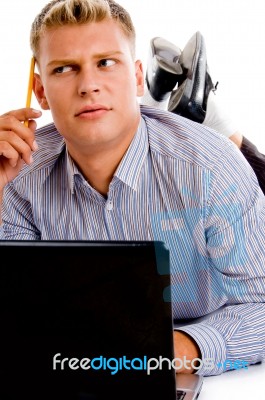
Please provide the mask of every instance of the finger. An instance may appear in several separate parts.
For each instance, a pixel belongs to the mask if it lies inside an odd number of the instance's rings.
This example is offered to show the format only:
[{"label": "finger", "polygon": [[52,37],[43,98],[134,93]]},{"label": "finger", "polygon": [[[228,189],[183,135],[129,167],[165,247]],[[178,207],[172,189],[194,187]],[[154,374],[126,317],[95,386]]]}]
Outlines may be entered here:
[{"label": "finger", "polygon": [[7,159],[10,166],[14,168],[16,167],[18,163],[21,159],[19,154],[11,147],[10,146],[10,150],[8,150],[4,153],[6,154],[0,154],[3,156]]},{"label": "finger", "polygon": [[[37,127],[36,121],[34,120],[30,120],[28,126],[30,130],[31,130],[34,134]],[[34,151],[38,150],[38,145],[35,139],[35,135],[34,138],[34,139],[31,145],[31,149]]]},{"label": "finger", "polygon": [[7,115],[0,118],[0,140],[9,141],[10,140],[14,141],[14,134],[16,135],[24,141],[25,141],[32,151],[36,151],[36,146],[35,137],[34,133],[36,128],[36,124],[31,121],[28,128],[22,124],[15,116],[11,115]]},{"label": "finger", "polygon": [[23,109],[13,110],[8,112],[0,116],[0,119],[4,117],[11,116],[15,117],[15,118],[21,122],[28,121],[26,120],[38,118],[42,115],[42,111],[31,108],[21,108]]},{"label": "finger", "polygon": [[6,132],[7,139],[5,140],[3,133],[0,142],[0,154],[8,159],[18,159],[18,157],[23,159],[27,164],[31,164],[33,160],[32,157],[32,151],[30,146],[23,140],[17,135],[13,132]]},{"label": "finger", "polygon": [[28,126],[30,130],[34,133],[37,127],[37,124],[35,120],[29,120],[29,126]]},{"label": "finger", "polygon": [[[0,158],[5,157],[11,167],[16,167],[17,165],[21,160],[21,155],[16,151],[14,147],[13,147],[8,143],[2,142],[0,145]],[[27,161],[27,164],[31,164],[33,161],[33,159],[31,155],[30,155]]]}]

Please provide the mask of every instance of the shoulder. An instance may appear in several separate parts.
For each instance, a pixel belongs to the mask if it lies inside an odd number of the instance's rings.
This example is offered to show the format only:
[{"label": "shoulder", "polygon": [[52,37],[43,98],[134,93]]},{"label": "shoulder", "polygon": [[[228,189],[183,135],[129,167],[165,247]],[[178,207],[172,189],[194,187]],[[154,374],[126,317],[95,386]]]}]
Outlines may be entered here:
[{"label": "shoulder", "polygon": [[172,158],[176,160],[193,164],[197,166],[212,170],[221,158],[226,158],[226,154],[232,149],[233,153],[235,145],[229,139],[209,128],[173,113],[152,108],[148,106],[141,106],[141,113],[146,122],[151,152],[158,153],[163,156]]},{"label": "shoulder", "polygon": [[60,135],[53,122],[49,124],[44,126],[36,130],[35,136],[40,149],[40,150],[49,149],[54,149],[56,152],[56,149],[61,147],[61,146],[64,141],[63,137]]}]

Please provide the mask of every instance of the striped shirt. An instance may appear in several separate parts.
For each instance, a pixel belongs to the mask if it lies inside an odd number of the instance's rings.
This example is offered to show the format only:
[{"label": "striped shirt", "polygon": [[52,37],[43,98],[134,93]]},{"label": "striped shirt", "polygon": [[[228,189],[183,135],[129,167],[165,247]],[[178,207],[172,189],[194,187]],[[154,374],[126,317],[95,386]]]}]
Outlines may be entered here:
[{"label": "striped shirt", "polygon": [[257,177],[260,186],[263,192],[265,193],[265,155],[259,152],[259,151],[256,146],[252,143],[245,137],[243,137],[243,139],[242,144],[240,149],[244,156],[252,167]]},{"label": "striped shirt", "polygon": [[[223,361],[240,359],[254,364],[265,358],[265,200],[255,175],[247,162],[233,143],[210,129],[174,114],[141,105],[141,119],[138,130],[117,169],[110,184],[107,199],[89,185],[67,152],[64,141],[52,123],[38,130],[36,134],[39,149],[34,155],[34,163],[24,167],[18,177],[6,187],[3,208],[3,224],[0,238],[10,240],[163,240],[170,251],[172,279],[172,297],[173,317],[177,320],[190,319],[181,329],[196,339],[203,358],[214,358],[215,366],[211,370],[201,369],[198,373],[206,375],[218,374],[224,371]],[[214,314],[198,322],[191,323],[196,318],[210,314]]]}]

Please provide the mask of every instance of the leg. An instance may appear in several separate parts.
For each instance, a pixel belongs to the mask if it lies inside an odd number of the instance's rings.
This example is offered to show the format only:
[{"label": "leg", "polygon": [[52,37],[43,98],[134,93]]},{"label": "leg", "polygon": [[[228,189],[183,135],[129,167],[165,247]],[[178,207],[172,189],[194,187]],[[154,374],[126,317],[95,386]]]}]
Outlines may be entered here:
[{"label": "leg", "polygon": [[225,111],[225,107],[220,104],[215,93],[217,88],[217,84],[213,84],[209,71],[207,63],[206,48],[203,37],[200,32],[196,32],[188,42],[182,52],[178,47],[162,38],[155,38],[150,41],[151,48],[149,54],[146,78],[146,90],[141,102],[145,104],[172,112],[203,124],[217,131],[226,136],[236,144],[239,148],[252,167],[257,177],[262,190],[265,194],[265,156],[258,151],[256,147],[239,132],[234,122]]}]

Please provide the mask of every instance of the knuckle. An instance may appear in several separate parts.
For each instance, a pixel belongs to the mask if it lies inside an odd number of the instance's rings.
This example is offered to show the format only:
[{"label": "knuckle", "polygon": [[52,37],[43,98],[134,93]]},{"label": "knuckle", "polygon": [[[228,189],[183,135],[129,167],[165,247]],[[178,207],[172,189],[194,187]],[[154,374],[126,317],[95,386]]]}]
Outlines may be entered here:
[{"label": "knuckle", "polygon": [[2,117],[2,120],[5,125],[6,126],[11,128],[15,126],[17,124],[18,120],[12,115],[9,114]]},{"label": "knuckle", "polygon": [[11,131],[5,131],[1,132],[0,137],[0,139],[2,143],[7,143],[12,142],[16,139],[16,135],[13,131],[9,130]]},{"label": "knuckle", "polygon": [[10,150],[10,147],[12,147],[9,142],[2,140],[4,141],[0,141],[0,152],[3,153],[4,153]]}]

